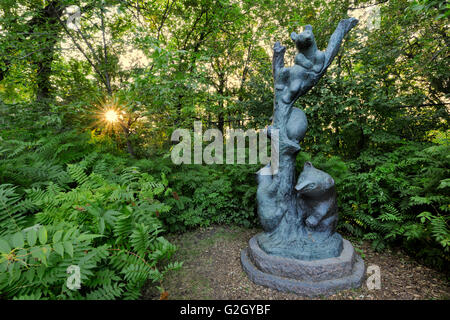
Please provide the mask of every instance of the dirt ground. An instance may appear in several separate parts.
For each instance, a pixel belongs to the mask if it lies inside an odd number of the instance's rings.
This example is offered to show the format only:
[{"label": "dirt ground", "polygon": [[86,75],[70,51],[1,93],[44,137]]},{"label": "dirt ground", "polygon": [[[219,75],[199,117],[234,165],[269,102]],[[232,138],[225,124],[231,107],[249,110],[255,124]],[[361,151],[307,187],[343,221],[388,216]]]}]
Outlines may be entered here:
[{"label": "dirt ground", "polygon": [[[252,283],[242,269],[240,261],[240,251],[247,246],[248,240],[262,230],[219,226],[213,226],[178,235],[167,237],[171,242],[177,245],[178,250],[174,257],[174,261],[184,261],[182,269],[167,275],[162,285],[168,294],[167,298],[184,300],[223,299],[264,299],[291,300],[298,299],[302,300],[311,298],[299,296],[295,294],[283,293]],[[329,297],[320,296],[314,299],[326,299],[335,300],[339,299],[352,300],[366,299],[370,300],[387,299],[400,299],[404,300],[417,299],[450,299],[450,286],[444,275],[434,270],[419,264],[400,251],[388,249],[382,252],[374,252],[366,242],[352,243],[364,260],[366,267],[373,264],[380,266],[381,276],[381,289],[368,290],[365,280],[361,288],[342,291]],[[143,290],[143,299],[160,299],[160,294],[152,285]]]}]

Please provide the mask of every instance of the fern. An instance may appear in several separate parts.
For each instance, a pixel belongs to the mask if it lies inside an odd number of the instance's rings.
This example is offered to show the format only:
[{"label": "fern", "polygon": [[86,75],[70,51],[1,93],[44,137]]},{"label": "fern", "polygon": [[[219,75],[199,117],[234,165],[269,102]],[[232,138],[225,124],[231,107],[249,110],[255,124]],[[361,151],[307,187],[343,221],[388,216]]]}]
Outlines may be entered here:
[{"label": "fern", "polygon": [[28,200],[23,200],[15,191],[17,188],[9,184],[0,185],[0,236],[3,236],[19,231],[26,225],[27,221],[25,214],[26,212],[35,209],[33,203]]},{"label": "fern", "polygon": [[[43,299],[135,299],[139,297],[141,288],[149,279],[160,285],[165,273],[177,268],[180,264],[167,264],[176,248],[160,235],[163,231],[163,226],[156,213],[169,211],[170,207],[156,199],[163,194],[166,187],[150,175],[133,168],[122,170],[120,174],[108,173],[105,177],[100,171],[88,173],[98,167],[97,163],[103,164],[107,161],[97,154],[84,156],[82,162],[68,164],[66,173],[74,187],[68,189],[66,184],[57,180],[36,184],[32,188],[24,189],[21,195],[16,192],[18,188],[9,184],[0,185],[0,226],[2,227],[0,237],[0,290],[2,297],[8,298],[29,299],[35,297]],[[72,265],[77,265],[80,269],[82,290],[74,291],[67,288],[66,283],[68,277],[67,268]],[[164,268],[161,272],[159,266]]]},{"label": "fern", "polygon": [[68,168],[68,172],[72,179],[73,179],[80,185],[81,185],[88,181],[88,179],[89,179],[84,170],[82,166],[75,164],[70,164],[66,167]]}]

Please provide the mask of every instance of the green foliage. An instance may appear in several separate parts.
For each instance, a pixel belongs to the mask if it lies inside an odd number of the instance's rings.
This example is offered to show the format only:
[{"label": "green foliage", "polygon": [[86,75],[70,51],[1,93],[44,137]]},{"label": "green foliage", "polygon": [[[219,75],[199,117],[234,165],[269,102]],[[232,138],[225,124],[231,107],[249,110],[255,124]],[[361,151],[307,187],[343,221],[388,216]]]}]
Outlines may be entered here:
[{"label": "green foliage", "polygon": [[[3,0],[0,4],[0,157],[0,233],[3,259],[15,275],[10,285],[2,272],[1,285],[14,299],[83,298],[137,298],[144,278],[160,281],[166,267],[176,267],[167,261],[173,248],[161,237],[162,230],[175,231],[216,223],[257,225],[255,202],[256,183],[253,177],[259,166],[250,165],[218,166],[173,166],[167,158],[171,133],[178,128],[192,128],[194,120],[201,120],[205,128],[260,128],[269,124],[273,106],[273,85],[270,48],[277,39],[287,46],[286,66],[291,65],[295,48],[288,35],[308,23],[313,26],[319,49],[323,50],[339,20],[376,6],[380,13],[380,28],[368,29],[362,20],[347,37],[326,76],[306,95],[301,97],[296,105],[307,113],[309,127],[297,163],[298,173],[307,159],[333,176],[338,189],[340,215],[339,230],[370,241],[377,250],[391,244],[400,245],[430,264],[446,268],[449,246],[448,102],[449,90],[448,2],[441,0],[339,1],[233,1],[227,0],[133,1],[85,1],[65,0],[45,1]],[[69,262],[82,263],[86,273],[82,290],[73,292],[64,287],[63,278]],[[64,10],[68,5],[79,5],[82,11],[81,30],[66,30]],[[31,283],[44,283],[42,290],[20,289],[25,280],[22,276],[31,270],[43,276]],[[121,122],[106,124],[103,112],[111,108],[121,112]],[[74,229],[66,242],[52,244],[48,239]],[[38,230],[47,230],[46,245],[39,241],[46,238],[25,230],[34,226]],[[91,265],[81,260],[85,251],[94,254]],[[19,249],[27,259],[16,259]],[[151,160],[128,159],[126,152],[136,158],[146,158]],[[80,241],[78,237],[100,236]]]},{"label": "green foliage", "polygon": [[[71,150],[75,155],[78,147],[86,144],[86,140],[72,144],[66,141],[55,149],[52,138],[46,142],[28,143],[16,141],[12,144],[31,146],[24,158],[20,151],[0,159],[0,167],[4,168],[2,178],[22,183],[21,187],[8,184],[0,184],[0,290],[2,298],[29,299],[139,299],[141,287],[150,280],[159,285],[166,273],[181,267],[181,263],[169,262],[176,248],[162,237],[163,225],[157,215],[170,211],[170,206],[161,201],[170,191],[164,173],[159,180],[135,167],[124,165],[124,160],[107,154],[103,155],[95,152],[85,154],[80,160],[65,164],[68,160],[78,157],[67,157],[67,152],[46,153],[46,149],[61,150]],[[72,291],[65,285],[68,278],[67,269],[71,265],[80,266],[81,289]],[[53,173],[33,174],[23,163],[30,160],[35,166],[39,159],[47,159],[47,165]],[[15,168],[31,173],[25,176],[13,170]],[[74,135],[66,134],[66,138],[70,140]]]},{"label": "green foliage", "polygon": [[23,214],[30,211],[34,208],[34,204],[30,201],[22,200],[20,195],[16,194],[16,187],[10,184],[4,184],[0,186],[0,236],[12,233],[20,230],[27,225],[26,216]]},{"label": "green foliage", "polygon": [[431,15],[435,17],[435,19],[442,19],[448,17],[450,14],[450,6],[447,1],[443,0],[417,0],[412,3],[411,9],[415,11],[422,11]]},{"label": "green foliage", "polygon": [[250,227],[257,223],[255,196],[256,192],[255,173],[258,169],[259,165],[231,165],[227,166],[211,165],[188,165],[174,166],[168,158],[157,161],[142,160],[136,163],[144,170],[155,171],[164,170],[167,174],[167,178],[170,182],[173,195],[165,202],[173,208],[169,211],[160,212],[160,216],[170,231],[178,232],[199,226],[208,226],[212,224],[235,224]]},{"label": "green foliage", "polygon": [[362,173],[353,172],[348,174],[338,185],[340,216],[339,228],[355,235],[371,241],[374,248],[383,249],[387,244],[392,243],[402,244],[404,248],[427,263],[444,269],[449,263],[448,257],[450,240],[449,211],[450,195],[448,185],[449,168],[448,164],[450,145],[408,144],[390,153],[375,156],[367,154],[362,156],[356,161],[352,163],[353,169],[363,166],[371,168],[366,172]]}]

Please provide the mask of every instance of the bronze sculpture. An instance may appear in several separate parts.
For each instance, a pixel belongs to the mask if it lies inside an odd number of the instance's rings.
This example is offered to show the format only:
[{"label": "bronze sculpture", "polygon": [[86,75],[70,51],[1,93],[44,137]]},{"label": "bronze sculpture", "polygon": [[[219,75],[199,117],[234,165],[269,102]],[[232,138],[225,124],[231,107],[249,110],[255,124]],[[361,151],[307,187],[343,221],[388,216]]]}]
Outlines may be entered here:
[{"label": "bronze sculpture", "polygon": [[[349,18],[340,21],[330,40],[326,50],[321,52],[317,47],[311,25],[306,25],[302,34],[292,33],[291,38],[295,43],[297,50],[294,65],[290,67],[284,67],[284,56],[286,49],[279,42],[275,42],[272,62],[275,94],[273,120],[267,131],[269,138],[276,129],[278,144],[278,162],[275,169],[270,163],[257,173],[258,188],[257,195],[258,213],[264,232],[254,237],[250,242],[249,249],[243,251],[241,257],[244,269],[255,282],[282,290],[310,294],[323,293],[348,286],[353,287],[360,284],[364,267],[361,258],[355,255],[352,245],[335,232],[338,215],[334,179],[326,173],[317,169],[309,162],[305,163],[304,168],[296,182],[295,165],[296,156],[300,150],[300,143],[306,134],[308,123],[303,111],[293,106],[299,97],[307,93],[322,77],[338,52],[343,38],[357,23],[357,19]],[[304,286],[306,279],[316,284]],[[285,279],[287,273],[292,280]],[[343,258],[346,264],[339,264]],[[309,274],[303,274],[308,269]]]}]

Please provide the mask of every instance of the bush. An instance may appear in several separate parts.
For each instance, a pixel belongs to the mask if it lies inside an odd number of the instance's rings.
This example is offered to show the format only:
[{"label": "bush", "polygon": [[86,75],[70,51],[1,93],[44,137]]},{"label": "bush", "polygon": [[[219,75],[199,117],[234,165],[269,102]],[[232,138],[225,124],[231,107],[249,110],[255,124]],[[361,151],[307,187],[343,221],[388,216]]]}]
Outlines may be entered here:
[{"label": "bush", "polygon": [[364,239],[371,240],[374,248],[382,249],[389,243],[396,243],[402,245],[412,254],[422,259],[428,264],[443,268],[449,263],[448,254],[450,245],[449,208],[450,199],[448,178],[449,174],[448,157],[450,149],[448,145],[408,143],[394,151],[380,156],[366,154],[360,157],[359,161],[352,164],[355,169],[362,164],[370,167],[369,171],[359,173],[355,172],[351,173],[344,179],[339,187],[339,193],[341,220],[341,226],[353,234]]},{"label": "bush", "polygon": [[[94,151],[84,156],[80,161],[72,162],[80,143],[70,143],[78,135],[68,133],[57,149],[52,149],[52,140],[34,142],[12,141],[2,144],[3,153],[0,163],[3,179],[15,182],[0,185],[0,290],[2,298],[27,299],[139,299],[141,287],[149,280],[159,285],[167,271],[179,268],[181,263],[169,262],[176,248],[160,235],[165,230],[158,215],[170,211],[170,206],[163,202],[166,195],[171,192],[164,174],[157,178],[141,171],[136,167],[126,165],[127,160],[107,154],[102,155]],[[68,289],[66,282],[68,278],[67,268],[72,265],[80,267],[82,289],[73,291]],[[83,139],[82,144],[89,145]]]},{"label": "bush", "polygon": [[212,224],[235,224],[247,227],[257,225],[256,202],[256,188],[255,173],[260,167],[256,165],[173,165],[167,157],[160,160],[141,160],[136,165],[142,169],[151,172],[162,170],[167,173],[167,178],[173,191],[171,198],[167,200],[167,204],[171,206],[172,210],[162,213],[161,217],[170,232],[181,232],[199,226],[208,226]]}]

